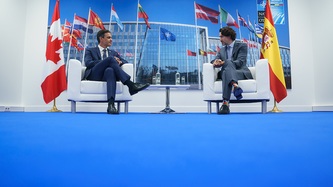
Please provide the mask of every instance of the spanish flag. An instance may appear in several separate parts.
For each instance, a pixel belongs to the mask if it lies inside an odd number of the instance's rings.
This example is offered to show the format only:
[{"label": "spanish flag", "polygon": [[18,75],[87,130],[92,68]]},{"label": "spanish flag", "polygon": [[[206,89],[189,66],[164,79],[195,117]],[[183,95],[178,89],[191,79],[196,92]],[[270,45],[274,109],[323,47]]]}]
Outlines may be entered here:
[{"label": "spanish flag", "polygon": [[287,96],[287,92],[286,88],[284,75],[281,58],[279,48],[278,40],[270,7],[270,2],[271,1],[267,0],[266,4],[265,13],[264,28],[262,42],[261,50],[261,54],[260,58],[268,59],[269,65],[270,84],[270,88],[274,97],[275,101],[279,103],[282,100]]}]

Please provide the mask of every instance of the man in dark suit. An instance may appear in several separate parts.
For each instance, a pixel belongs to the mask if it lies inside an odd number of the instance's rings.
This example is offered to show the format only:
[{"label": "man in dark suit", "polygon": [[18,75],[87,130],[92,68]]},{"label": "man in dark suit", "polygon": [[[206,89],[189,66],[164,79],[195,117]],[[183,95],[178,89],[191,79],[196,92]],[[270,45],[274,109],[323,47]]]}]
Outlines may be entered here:
[{"label": "man in dark suit", "polygon": [[223,104],[217,114],[230,114],[229,103],[232,91],[237,100],[242,99],[242,94],[243,90],[238,86],[238,80],[249,79],[253,79],[252,75],[250,71],[246,65],[247,55],[247,44],[240,41],[236,41],[236,33],[232,28],[228,27],[224,27],[219,30],[219,35],[221,43],[224,47],[219,51],[215,59],[211,63],[217,68],[221,67],[221,74],[223,94]]},{"label": "man in dark suit", "polygon": [[120,80],[123,84],[128,86],[130,94],[133,95],[146,88],[150,85],[146,84],[133,83],[130,79],[130,75],[126,74],[121,68],[122,64],[129,63],[119,55],[116,51],[109,49],[112,44],[112,36],[110,30],[100,30],[97,34],[97,40],[99,44],[97,47],[89,48],[86,49],[84,61],[87,68],[85,72],[84,79],[90,80],[101,81],[107,81],[107,93],[108,103],[107,114],[119,114],[118,110],[114,107],[116,88],[116,81]]}]

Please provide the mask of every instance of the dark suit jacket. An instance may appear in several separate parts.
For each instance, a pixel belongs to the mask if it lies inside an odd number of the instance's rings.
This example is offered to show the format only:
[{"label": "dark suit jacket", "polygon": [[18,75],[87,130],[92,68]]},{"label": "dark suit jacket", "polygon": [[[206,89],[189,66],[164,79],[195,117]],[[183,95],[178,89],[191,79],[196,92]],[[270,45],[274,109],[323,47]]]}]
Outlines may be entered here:
[{"label": "dark suit jacket", "polygon": [[[234,44],[231,58],[231,62],[235,64],[237,70],[238,70],[244,74],[244,75],[247,79],[251,79],[253,78],[251,73],[246,64],[247,62],[247,44],[236,40]],[[224,61],[226,60],[226,54],[225,47],[223,47],[217,54],[216,58],[212,61],[210,62],[213,63],[215,59],[220,59]]]},{"label": "dark suit jacket", "polygon": [[[102,61],[101,52],[100,54],[100,50],[98,47],[95,47],[91,48],[87,48],[85,52],[85,56],[84,61],[85,61],[85,65],[87,68],[85,72],[84,77],[83,79],[87,79],[91,72],[93,67],[98,63]],[[127,61],[120,56],[118,52],[114,51],[115,50],[108,49],[108,57],[118,57],[122,62],[123,63],[119,65],[121,66],[126,63],[128,63],[128,61]]]}]

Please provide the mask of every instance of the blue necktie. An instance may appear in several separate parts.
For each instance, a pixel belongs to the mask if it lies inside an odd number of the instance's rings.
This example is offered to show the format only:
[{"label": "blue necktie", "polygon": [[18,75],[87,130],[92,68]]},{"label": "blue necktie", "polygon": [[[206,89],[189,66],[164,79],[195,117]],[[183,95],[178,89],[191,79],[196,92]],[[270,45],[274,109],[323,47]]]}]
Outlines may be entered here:
[{"label": "blue necktie", "polygon": [[226,59],[229,59],[228,55],[228,51],[229,47],[227,44],[225,47],[226,57]]},{"label": "blue necktie", "polygon": [[103,54],[102,59],[103,59],[107,58],[107,54],[106,53],[107,49],[103,49]]}]

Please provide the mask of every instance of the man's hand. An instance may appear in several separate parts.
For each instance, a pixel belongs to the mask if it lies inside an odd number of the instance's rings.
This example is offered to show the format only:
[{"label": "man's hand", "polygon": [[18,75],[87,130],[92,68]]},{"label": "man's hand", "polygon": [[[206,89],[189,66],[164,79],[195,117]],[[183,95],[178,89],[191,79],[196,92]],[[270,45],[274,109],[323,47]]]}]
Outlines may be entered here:
[{"label": "man's hand", "polygon": [[123,63],[122,62],[119,58],[115,56],[116,57],[114,57],[116,61],[117,61],[119,65]]},{"label": "man's hand", "polygon": [[221,67],[224,63],[225,62],[220,59],[216,59],[213,64],[214,67]]}]

